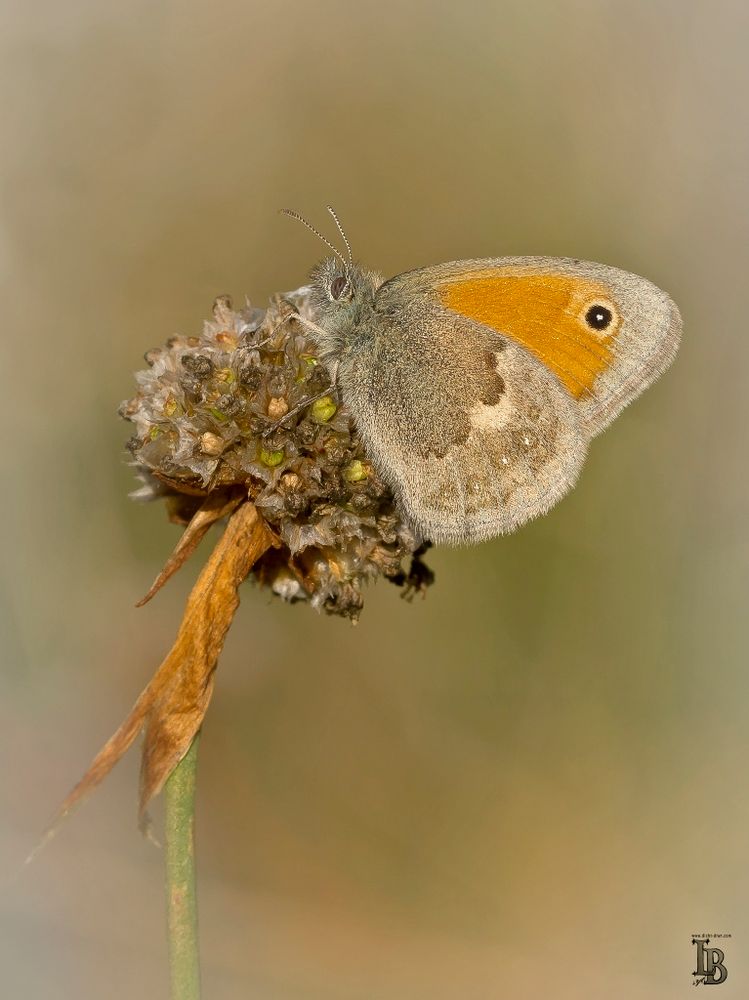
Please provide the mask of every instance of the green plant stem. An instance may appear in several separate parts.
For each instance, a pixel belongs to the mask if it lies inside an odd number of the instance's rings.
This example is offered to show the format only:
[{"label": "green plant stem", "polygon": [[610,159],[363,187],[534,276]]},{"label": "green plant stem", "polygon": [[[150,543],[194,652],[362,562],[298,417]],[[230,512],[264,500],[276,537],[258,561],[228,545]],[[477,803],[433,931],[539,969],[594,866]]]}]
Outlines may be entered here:
[{"label": "green plant stem", "polygon": [[195,737],[187,753],[171,774],[165,785],[165,847],[167,915],[171,993],[172,1000],[200,1000],[200,967],[198,937],[194,834],[197,757],[199,733]]}]

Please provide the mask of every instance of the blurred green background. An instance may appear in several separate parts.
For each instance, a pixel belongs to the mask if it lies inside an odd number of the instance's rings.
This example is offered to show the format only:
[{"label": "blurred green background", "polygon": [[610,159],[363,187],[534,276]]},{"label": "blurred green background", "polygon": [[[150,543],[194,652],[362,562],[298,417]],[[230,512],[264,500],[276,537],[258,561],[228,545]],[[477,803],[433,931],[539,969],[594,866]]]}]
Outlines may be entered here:
[{"label": "blurred green background", "polygon": [[686,336],[674,369],[594,443],[578,489],[543,520],[479,548],[433,552],[438,585],[411,606],[384,582],[369,592],[360,627],[274,602],[248,585],[225,651],[201,749],[198,831],[205,994],[212,1000],[488,1000],[492,998],[678,998],[692,988],[692,932],[730,932],[721,998],[747,996],[749,862],[746,461],[749,122],[747,113],[749,13],[743,0],[464,0],[460,4],[301,2],[48,2],[2,4],[2,145],[3,607],[0,980],[3,996],[23,998],[161,998],[167,993],[161,855],[135,831],[137,753],[132,753],[29,870],[20,865],[54,807],[122,717],[171,642],[197,565],[191,565],[146,609],[133,608],[178,536],[161,507],[133,505],[117,404],[131,394],[143,352],[176,332],[197,332],[219,292],[264,303],[272,292],[302,284],[321,247],[275,210],[289,205],[326,227],[324,204],[336,205],[361,260],[387,274],[444,260],[504,254],[558,254],[601,260],[645,275],[671,292],[684,314]]}]

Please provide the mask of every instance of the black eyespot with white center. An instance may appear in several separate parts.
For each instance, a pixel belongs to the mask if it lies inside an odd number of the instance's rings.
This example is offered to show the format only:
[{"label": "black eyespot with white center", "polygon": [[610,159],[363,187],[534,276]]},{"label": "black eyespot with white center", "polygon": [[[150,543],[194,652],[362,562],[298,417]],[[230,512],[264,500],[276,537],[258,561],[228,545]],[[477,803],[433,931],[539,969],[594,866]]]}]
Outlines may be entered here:
[{"label": "black eyespot with white center", "polygon": [[597,331],[602,331],[607,329],[612,324],[614,316],[612,312],[608,307],[601,304],[592,304],[585,314],[585,322],[593,329]]},{"label": "black eyespot with white center", "polygon": [[330,287],[330,294],[332,299],[339,300],[345,294],[348,289],[348,281],[346,277],[338,274],[332,281]]}]

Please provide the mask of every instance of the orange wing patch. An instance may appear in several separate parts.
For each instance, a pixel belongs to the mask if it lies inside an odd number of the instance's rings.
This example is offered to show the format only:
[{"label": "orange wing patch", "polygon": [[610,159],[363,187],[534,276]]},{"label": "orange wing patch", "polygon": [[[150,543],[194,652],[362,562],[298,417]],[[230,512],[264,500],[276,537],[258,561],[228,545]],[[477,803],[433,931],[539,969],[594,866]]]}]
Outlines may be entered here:
[{"label": "orange wing patch", "polygon": [[[620,318],[605,286],[592,281],[560,275],[482,273],[473,277],[446,282],[437,289],[440,301],[446,308],[508,336],[529,350],[554,373],[576,399],[591,394],[597,377],[609,367],[613,359],[612,342],[620,327]],[[613,315],[609,326],[603,331],[594,330],[585,320],[586,312],[594,305],[603,305]]]}]

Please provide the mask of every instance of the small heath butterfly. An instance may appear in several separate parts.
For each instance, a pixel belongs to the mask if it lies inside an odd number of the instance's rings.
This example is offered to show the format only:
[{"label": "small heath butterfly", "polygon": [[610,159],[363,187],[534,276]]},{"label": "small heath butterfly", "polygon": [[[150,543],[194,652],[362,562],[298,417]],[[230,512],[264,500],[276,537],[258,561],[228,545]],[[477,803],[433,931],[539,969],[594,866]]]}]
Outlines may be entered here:
[{"label": "small heath butterfly", "polygon": [[439,543],[474,543],[512,530],[548,510],[572,488],[581,469],[590,440],[606,428],[618,413],[670,366],[679,345],[682,324],[679,311],[668,295],[645,279],[613,267],[573,259],[546,257],[504,257],[450,262],[406,272],[386,281],[354,262],[347,238],[333,210],[329,209],[347,249],[345,256],[298,214],[284,211],[310,228],[333,252],[312,271],[311,288],[317,323],[303,319],[380,475],[391,487],[403,513],[421,538]]}]

